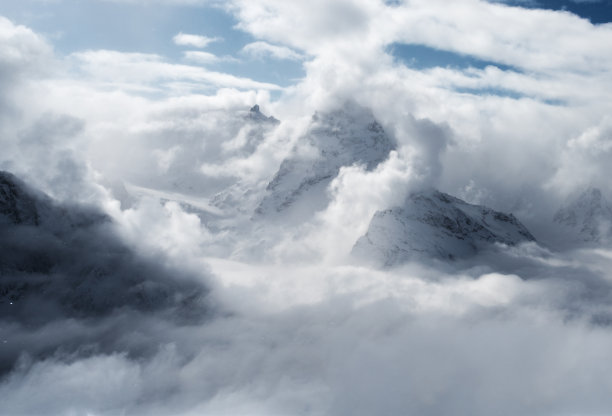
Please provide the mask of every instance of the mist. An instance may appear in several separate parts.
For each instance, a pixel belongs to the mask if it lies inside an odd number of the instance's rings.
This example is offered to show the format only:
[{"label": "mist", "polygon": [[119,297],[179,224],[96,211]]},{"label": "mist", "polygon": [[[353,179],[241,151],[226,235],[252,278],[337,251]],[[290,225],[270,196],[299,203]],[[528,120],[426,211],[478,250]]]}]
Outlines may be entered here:
[{"label": "mist", "polygon": [[[610,57],[603,52],[612,40],[609,24],[595,24],[573,13],[482,0],[391,2],[352,1],[278,2],[274,1],[178,2],[168,0],[145,5],[140,2],[95,2],[119,10],[147,10],[156,17],[211,9],[232,19],[223,33],[177,29],[158,50],[128,50],[88,39],[67,52],[66,38],[35,28],[36,20],[0,16],[0,325],[0,395],[3,414],[12,415],[238,415],[600,415],[612,408],[608,363],[612,357],[612,188],[609,183],[610,139]],[[381,266],[352,249],[370,230],[374,216],[398,213],[398,241],[410,240],[404,230],[427,230],[411,240],[416,255],[403,257],[392,243],[375,248],[392,253],[399,261]],[[448,63],[423,67],[420,56],[404,57],[394,45],[415,45],[449,53]],[[444,248],[450,236],[474,255],[442,258],[427,247]],[[534,239],[505,239],[521,225]],[[66,5],[61,1],[44,5],[58,14]],[[290,63],[304,71],[298,78],[288,71]],[[471,56],[476,64],[464,65],[456,56]]]}]

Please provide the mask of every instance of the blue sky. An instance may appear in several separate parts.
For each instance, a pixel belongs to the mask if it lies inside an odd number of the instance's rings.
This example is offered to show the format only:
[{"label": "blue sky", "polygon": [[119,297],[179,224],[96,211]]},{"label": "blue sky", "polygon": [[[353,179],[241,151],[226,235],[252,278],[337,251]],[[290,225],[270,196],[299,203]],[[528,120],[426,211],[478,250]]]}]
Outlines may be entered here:
[{"label": "blue sky", "polygon": [[240,54],[241,48],[255,40],[251,35],[235,28],[237,21],[231,14],[218,7],[198,5],[183,5],[130,3],[90,0],[64,0],[50,1],[24,0],[16,2],[0,2],[0,13],[17,24],[23,24],[46,36],[51,42],[57,52],[64,55],[85,50],[105,49],[118,51],[157,54],[174,61],[182,61],[184,51],[198,49],[193,47],[176,45],[172,38],[179,33],[194,34],[221,39],[208,45],[205,50],[219,56],[239,56],[239,61],[220,62],[208,65],[217,70],[283,86],[288,85],[304,75],[301,64],[294,61],[254,59]]},{"label": "blue sky", "polygon": [[[416,44],[393,44],[389,49],[390,53],[411,67],[422,69],[437,67],[444,67],[465,68],[472,67],[482,69],[489,65],[493,65],[504,70],[519,70],[518,68],[507,65],[501,62],[489,61],[473,56],[460,54]],[[506,4],[510,6],[531,9],[539,9],[568,12],[588,20],[594,24],[603,24],[612,22],[612,0],[499,0],[494,2]]]},{"label": "blue sky", "polygon": [[564,10],[575,14],[589,20],[593,23],[598,24],[612,22],[612,1],[608,0],[511,0],[503,2],[521,7],[546,9],[553,10]]},{"label": "blue sky", "polygon": [[435,67],[443,67],[466,68],[470,67],[482,69],[488,66],[492,65],[504,70],[508,70],[519,71],[519,69],[502,63],[480,59],[476,57],[468,55],[463,55],[443,50],[416,44],[404,44],[398,43],[390,45],[388,50],[391,54],[411,67],[419,69],[425,69]]},{"label": "blue sky", "polygon": [[[54,0],[48,1],[32,0],[0,2],[0,15],[4,15],[17,24],[23,24],[46,36],[59,54],[66,55],[74,52],[103,49],[124,52],[136,52],[160,55],[173,62],[185,62],[184,52],[195,48],[177,45],[171,39],[180,32],[222,39],[208,45],[202,50],[225,58],[205,64],[209,69],[287,87],[305,76],[303,61],[298,59],[276,59],[249,56],[241,51],[244,46],[257,40],[253,35],[237,28],[238,19],[223,8],[204,5],[173,5],[166,3],[157,3],[104,1]],[[396,42],[388,46],[387,51],[408,66],[420,69],[435,67],[478,68],[494,65],[504,70],[516,68],[503,62],[486,59],[416,43],[406,44]],[[612,21],[612,0],[505,0],[504,3],[519,7],[569,11],[596,24]]]}]

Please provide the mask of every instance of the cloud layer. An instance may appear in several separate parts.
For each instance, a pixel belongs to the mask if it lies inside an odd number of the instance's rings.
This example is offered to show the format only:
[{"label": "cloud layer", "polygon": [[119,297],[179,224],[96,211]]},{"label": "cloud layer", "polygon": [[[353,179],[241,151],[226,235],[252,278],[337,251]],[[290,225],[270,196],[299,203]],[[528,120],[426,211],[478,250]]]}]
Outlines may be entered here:
[{"label": "cloud layer", "polygon": [[[612,349],[609,247],[568,247],[557,253],[550,219],[566,198],[592,184],[610,195],[609,168],[611,60],[605,49],[612,43],[611,25],[594,25],[567,12],[529,9],[476,0],[380,2],[361,0],[294,2],[271,0],[233,0],[222,5],[249,39],[236,49],[242,61],[299,62],[307,74],[286,88],[209,65],[238,64],[231,56],[179,48],[183,62],[157,53],[88,49],[61,56],[48,39],[26,27],[0,17],[0,147],[0,165],[60,201],[50,203],[51,225],[3,225],[0,251],[1,343],[3,409],[9,414],[337,414],[486,415],[503,413],[527,415],[602,414],[610,409],[608,363]],[[540,240],[471,261],[432,265],[409,264],[388,272],[357,266],[348,254],[376,211],[400,204],[410,191],[428,186],[516,215]],[[344,106],[348,99],[368,108],[397,146],[379,166],[345,165],[320,190],[328,205],[291,224],[280,221],[262,225],[253,214],[273,177],[292,152],[307,151],[303,142],[316,117]],[[395,44],[413,44],[471,56],[489,64],[481,67],[448,65],[420,69],[392,50]],[[203,49],[216,39],[181,32],[173,39],[177,46]],[[92,216],[100,221],[76,225],[72,219]],[[206,2],[164,2],[181,8]],[[201,310],[206,319],[183,314]],[[265,119],[270,113],[282,122]]]}]

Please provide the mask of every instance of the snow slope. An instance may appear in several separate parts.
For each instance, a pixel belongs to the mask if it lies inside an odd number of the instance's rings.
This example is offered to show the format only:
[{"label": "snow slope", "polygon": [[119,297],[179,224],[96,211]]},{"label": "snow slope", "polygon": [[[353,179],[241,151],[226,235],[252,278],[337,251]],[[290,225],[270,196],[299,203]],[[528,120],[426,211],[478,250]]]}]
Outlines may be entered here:
[{"label": "snow slope", "polygon": [[282,162],[279,169],[267,187],[265,196],[256,211],[259,215],[266,215],[291,212],[299,217],[303,214],[307,215],[325,207],[329,201],[326,192],[327,186],[338,174],[341,167],[357,164],[364,165],[367,170],[371,170],[388,157],[390,151],[395,148],[394,142],[388,137],[382,127],[375,119],[371,111],[349,101],[340,109],[325,113],[315,113],[308,129],[291,151],[291,155]]},{"label": "snow slope", "polygon": [[492,247],[496,243],[511,245],[536,240],[529,231],[511,214],[502,213],[483,206],[469,204],[455,197],[431,189],[410,194],[403,206],[377,212],[371,221],[367,233],[358,240],[353,249],[352,253],[355,257],[371,260],[384,266],[394,266],[413,259],[432,258],[451,260],[473,256],[483,249]]}]

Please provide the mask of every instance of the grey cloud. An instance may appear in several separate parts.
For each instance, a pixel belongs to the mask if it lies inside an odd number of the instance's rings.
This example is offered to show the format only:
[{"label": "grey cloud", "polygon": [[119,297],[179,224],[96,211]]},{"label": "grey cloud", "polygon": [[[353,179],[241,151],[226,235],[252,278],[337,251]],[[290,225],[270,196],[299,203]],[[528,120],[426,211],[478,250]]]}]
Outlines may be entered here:
[{"label": "grey cloud", "polygon": [[[611,294],[604,272],[589,268],[595,264],[607,271],[608,260],[588,251],[558,255],[526,246],[492,262],[507,275],[474,264],[456,265],[445,270],[407,267],[384,277],[371,269],[322,267],[310,270],[299,264],[285,264],[292,280],[287,283],[287,273],[244,264],[243,279],[261,279],[253,286],[215,284],[210,295],[185,272],[134,254],[115,236],[107,218],[95,210],[55,205],[5,173],[5,182],[19,185],[14,201],[23,215],[4,224],[0,262],[3,286],[1,355],[5,373],[0,382],[5,409],[12,414],[91,412],[99,414],[213,414],[251,412],[266,414],[369,414],[376,412],[434,415],[443,413],[485,415],[506,410],[526,415],[554,415],[566,410],[602,412],[609,406],[609,378],[600,363],[607,361],[612,341],[608,328]],[[317,282],[338,287],[339,293],[323,289],[323,299],[271,312],[262,311],[261,306],[282,282],[298,291],[313,290]],[[211,314],[216,297],[228,313]],[[222,280],[232,268],[216,268]]]},{"label": "grey cloud", "polygon": [[13,171],[26,179],[33,184],[54,196],[62,199],[83,200],[91,197],[95,192],[87,178],[91,173],[87,165],[81,158],[83,145],[80,141],[85,128],[85,121],[71,116],[60,114],[46,113],[37,118],[30,124],[4,137],[5,151],[0,160],[0,167]]},{"label": "grey cloud", "polygon": [[[356,307],[339,299],[269,315],[252,314],[217,319],[197,329],[161,328],[173,341],[146,359],[135,359],[123,354],[95,354],[88,357],[52,357],[36,362],[25,362],[0,385],[6,408],[17,414],[35,414],[46,408],[60,415],[72,410],[111,414],[124,412],[154,414],[234,413],[251,412],[266,414],[369,414],[380,412],[420,415],[457,414],[483,415],[506,411],[528,415],[555,415],[568,409],[578,412],[604,412],[609,403],[609,381],[603,363],[609,358],[610,335],[607,330],[590,327],[579,319],[566,320],[546,308],[540,297],[554,288],[543,284],[529,307],[520,299],[502,308],[474,308],[468,315],[406,311],[405,305],[410,299],[388,299]],[[75,386],[84,373],[97,394],[91,396]],[[30,391],[39,391],[29,400],[22,400]]]},{"label": "grey cloud", "polygon": [[443,168],[442,159],[449,146],[453,144],[453,132],[447,124],[438,124],[429,119],[416,119],[413,115],[408,115],[405,122],[401,123],[402,132],[398,133],[398,139],[403,141],[406,144],[415,148],[418,153],[416,160],[417,175],[419,175],[423,187],[436,186],[443,172]]},{"label": "grey cloud", "polygon": [[560,155],[557,170],[551,181],[554,187],[561,189],[564,195],[579,192],[591,186],[602,188],[608,193],[612,191],[606,176],[602,174],[609,167],[612,160],[612,119],[605,115],[599,123],[586,129],[578,135],[568,140]]},{"label": "grey cloud", "polygon": [[20,88],[34,77],[39,77],[45,74],[49,74],[54,66],[52,48],[41,36],[24,26],[14,24],[4,17],[0,15],[0,87],[3,93],[0,99],[0,118],[5,126],[11,124],[15,118],[19,118],[21,114],[15,103],[21,100],[19,93]]},{"label": "grey cloud", "polygon": [[244,173],[236,169],[236,165],[252,156],[278,124],[269,120],[257,120],[249,117],[248,107],[233,106],[229,109],[198,110],[194,105],[176,109],[169,106],[148,114],[140,129],[133,132],[117,131],[118,136],[110,139],[105,139],[93,144],[92,165],[108,178],[158,190],[177,192],[197,197],[211,196],[241,179]]}]

